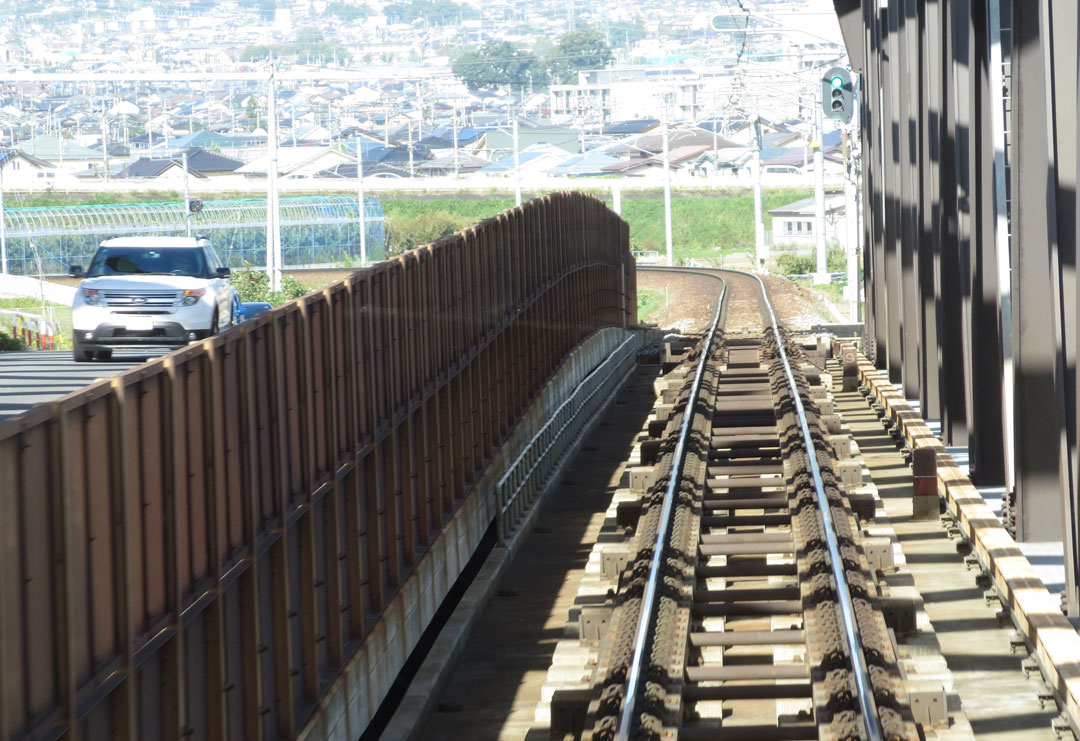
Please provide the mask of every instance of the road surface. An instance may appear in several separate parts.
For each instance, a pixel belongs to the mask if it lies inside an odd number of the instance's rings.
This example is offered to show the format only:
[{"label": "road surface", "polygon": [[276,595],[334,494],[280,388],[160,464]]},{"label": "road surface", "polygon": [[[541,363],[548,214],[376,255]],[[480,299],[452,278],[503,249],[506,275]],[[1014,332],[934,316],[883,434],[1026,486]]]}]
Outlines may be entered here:
[{"label": "road surface", "polygon": [[83,387],[99,379],[114,376],[164,352],[152,353],[146,350],[116,352],[110,361],[102,362],[74,363],[71,350],[49,351],[0,352],[0,423],[26,411],[35,404],[52,400]]}]

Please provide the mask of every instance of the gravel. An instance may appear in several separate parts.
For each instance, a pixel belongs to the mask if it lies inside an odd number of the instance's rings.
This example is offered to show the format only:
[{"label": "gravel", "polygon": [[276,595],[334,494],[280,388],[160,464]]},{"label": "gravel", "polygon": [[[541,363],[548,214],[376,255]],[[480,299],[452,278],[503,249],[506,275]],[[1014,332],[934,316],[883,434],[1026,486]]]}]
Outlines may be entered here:
[{"label": "gravel", "polygon": [[[715,279],[698,274],[677,274],[654,271],[638,271],[637,286],[665,292],[667,297],[665,308],[653,318],[660,326],[678,332],[700,332],[707,329],[715,312],[718,285]],[[792,331],[806,331],[816,324],[834,321],[808,289],[779,276],[763,276],[778,319]],[[730,290],[725,331],[729,333],[758,333],[763,326],[757,303],[758,283],[752,276],[728,273],[724,275]]]}]

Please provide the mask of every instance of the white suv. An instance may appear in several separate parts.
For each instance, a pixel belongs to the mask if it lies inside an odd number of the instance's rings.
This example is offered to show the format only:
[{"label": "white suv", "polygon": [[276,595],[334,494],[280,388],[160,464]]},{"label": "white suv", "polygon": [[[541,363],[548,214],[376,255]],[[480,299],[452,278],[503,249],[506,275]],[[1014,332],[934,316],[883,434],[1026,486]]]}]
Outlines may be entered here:
[{"label": "white suv", "polygon": [[71,265],[71,275],[84,278],[73,302],[74,360],[80,362],[111,357],[112,349],[181,346],[190,341],[204,338],[233,324],[233,290],[229,284],[230,268],[224,267],[206,237],[125,237],[109,239],[101,243],[84,275],[81,266]]}]

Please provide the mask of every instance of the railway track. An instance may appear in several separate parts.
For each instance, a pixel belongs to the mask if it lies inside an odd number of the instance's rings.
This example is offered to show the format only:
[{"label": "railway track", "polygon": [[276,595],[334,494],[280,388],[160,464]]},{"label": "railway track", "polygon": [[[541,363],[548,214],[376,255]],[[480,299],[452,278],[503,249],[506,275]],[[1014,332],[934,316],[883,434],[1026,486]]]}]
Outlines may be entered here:
[{"label": "railway track", "polygon": [[[880,610],[876,583],[860,544],[859,525],[837,475],[837,458],[812,397],[822,396],[817,377],[802,372],[799,347],[779,328],[763,284],[753,276],[709,270],[741,285],[737,300],[725,288],[709,331],[665,377],[667,388],[656,411],[664,433],[647,448],[655,464],[656,480],[628,510],[640,510],[627,534],[628,557],[619,577],[580,736],[586,739],[918,739],[891,640]],[[755,302],[761,321],[757,331],[726,338],[722,321],[734,300]],[[756,296],[745,289],[756,284]]]}]

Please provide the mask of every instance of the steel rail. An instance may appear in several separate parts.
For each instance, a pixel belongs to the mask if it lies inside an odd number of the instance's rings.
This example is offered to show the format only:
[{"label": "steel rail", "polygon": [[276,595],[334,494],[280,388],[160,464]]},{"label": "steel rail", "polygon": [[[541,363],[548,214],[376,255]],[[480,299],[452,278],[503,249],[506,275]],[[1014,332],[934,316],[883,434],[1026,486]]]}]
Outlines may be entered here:
[{"label": "steel rail", "polygon": [[617,736],[620,741],[629,741],[638,699],[643,681],[642,668],[649,629],[652,622],[653,606],[657,598],[659,576],[676,493],[680,484],[688,439],[694,416],[694,410],[719,324],[727,291],[727,283],[721,279],[722,286],[712,324],[706,338],[689,397],[680,430],[660,518],[660,525],[655,542],[649,577],[641,603],[634,651],[627,682],[627,690],[617,730]]},{"label": "steel rail", "polygon": [[764,283],[759,275],[749,274],[757,280],[762,294],[763,305],[767,311],[770,328],[774,335],[789,387],[791,390],[815,488],[816,497],[822,517],[832,573],[836,582],[844,633],[852,663],[859,707],[868,741],[882,741],[884,735],[881,726],[861,640],[859,636],[853,601],[844,569],[831,511],[802,402],[779,330],[775,314],[767,295]]},{"label": "steel rail", "polygon": [[[802,402],[779,330],[777,320],[761,276],[743,271],[725,270],[680,269],[668,266],[652,268],[643,266],[648,271],[711,274],[726,272],[753,277],[758,283],[769,326],[775,337],[788,384],[794,400],[801,433],[806,449],[817,499],[823,522],[832,573],[836,582],[845,639],[852,663],[857,699],[867,741],[883,741],[884,737],[879,718],[861,640],[859,636],[853,601],[844,570],[831,511]],[[618,728],[618,739],[628,741],[637,695],[637,685],[640,681],[640,666],[655,593],[661,553],[667,530],[667,521],[681,473],[685,439],[692,414],[687,414],[681,429],[672,476],[665,499],[660,532],[639,620],[639,628],[623,711]],[[708,342],[709,348],[718,323],[727,287],[725,282]],[[694,404],[708,352],[703,357],[688,404]]]}]

